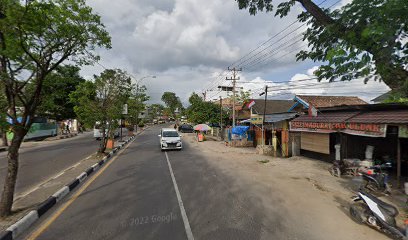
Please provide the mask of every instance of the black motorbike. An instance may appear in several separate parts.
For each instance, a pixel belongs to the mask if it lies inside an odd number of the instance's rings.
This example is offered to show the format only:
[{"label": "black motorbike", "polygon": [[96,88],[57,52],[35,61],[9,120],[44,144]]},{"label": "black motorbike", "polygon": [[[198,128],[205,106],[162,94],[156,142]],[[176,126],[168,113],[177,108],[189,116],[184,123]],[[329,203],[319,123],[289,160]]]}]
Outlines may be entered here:
[{"label": "black motorbike", "polygon": [[388,176],[387,169],[393,168],[392,167],[391,163],[387,163],[380,165],[376,165],[367,169],[359,171],[363,179],[363,187],[366,189],[371,191],[382,192],[386,194],[390,194],[391,192],[391,186],[388,181],[389,177]]},{"label": "black motorbike", "polygon": [[360,189],[357,196],[353,197],[353,203],[350,207],[350,214],[352,219],[356,222],[360,224],[366,224],[371,227],[375,228],[389,235],[394,239],[399,239],[408,240],[408,233],[406,228],[402,229],[397,226],[395,218],[399,213],[397,209],[393,206],[384,202],[372,195]]}]

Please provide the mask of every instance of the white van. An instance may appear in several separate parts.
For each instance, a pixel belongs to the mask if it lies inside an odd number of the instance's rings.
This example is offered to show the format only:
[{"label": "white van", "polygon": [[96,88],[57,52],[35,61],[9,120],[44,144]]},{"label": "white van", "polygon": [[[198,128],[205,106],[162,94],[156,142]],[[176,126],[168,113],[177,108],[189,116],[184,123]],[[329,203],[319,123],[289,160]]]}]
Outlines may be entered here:
[{"label": "white van", "polygon": [[175,149],[180,150],[182,149],[182,145],[181,136],[175,129],[171,128],[162,128],[159,136],[160,140],[160,146],[162,151],[166,150]]},{"label": "white van", "polygon": [[[102,131],[100,127],[100,124],[98,122],[94,125],[93,134],[93,135],[96,140],[100,140],[102,137]],[[117,127],[114,131],[114,138],[116,138],[120,136],[120,129],[118,128]],[[108,133],[108,129],[105,129],[106,134]]]}]

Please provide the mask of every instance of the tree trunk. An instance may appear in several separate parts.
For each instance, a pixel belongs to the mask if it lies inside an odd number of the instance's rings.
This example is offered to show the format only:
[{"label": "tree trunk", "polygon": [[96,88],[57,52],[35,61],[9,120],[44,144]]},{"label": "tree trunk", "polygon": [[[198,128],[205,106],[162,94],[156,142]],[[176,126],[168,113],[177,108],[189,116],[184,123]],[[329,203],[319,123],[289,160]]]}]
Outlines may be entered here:
[{"label": "tree trunk", "polygon": [[8,153],[7,157],[8,161],[8,168],[3,190],[0,202],[0,217],[5,217],[11,215],[14,196],[15,186],[16,183],[19,164],[19,149],[23,140],[23,139],[27,132],[27,130],[23,129],[18,129],[14,131],[14,135],[10,145],[8,149]]},{"label": "tree trunk", "polygon": [[105,127],[101,127],[102,131],[102,136],[100,144],[98,151],[98,153],[104,153],[106,149],[107,140],[105,139],[107,139],[106,136],[106,129]]}]

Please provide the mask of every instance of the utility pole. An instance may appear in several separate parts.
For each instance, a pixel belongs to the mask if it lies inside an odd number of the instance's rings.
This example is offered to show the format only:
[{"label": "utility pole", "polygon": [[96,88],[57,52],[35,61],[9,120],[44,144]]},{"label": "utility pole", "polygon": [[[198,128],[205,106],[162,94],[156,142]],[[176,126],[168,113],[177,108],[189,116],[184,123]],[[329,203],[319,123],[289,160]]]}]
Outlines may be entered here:
[{"label": "utility pole", "polygon": [[203,94],[203,99],[205,103],[206,99],[207,91],[205,91],[201,94]]},{"label": "utility pole", "polygon": [[223,140],[223,132],[222,130],[223,122],[222,118],[223,120],[222,106],[223,108],[222,102],[222,98],[220,95],[220,126],[221,136],[221,140]]},{"label": "utility pole", "polygon": [[268,91],[268,87],[266,84],[265,89],[265,91],[259,95],[262,96],[264,94],[265,94],[264,105],[263,117],[262,124],[262,146],[266,145],[265,144],[265,139],[264,135],[265,129],[264,130],[265,121],[266,111],[267,95]]},{"label": "utility pole", "polygon": [[237,77],[237,72],[243,71],[242,70],[242,68],[238,69],[235,68],[235,67],[231,69],[228,67],[228,70],[233,72],[233,77],[229,77],[231,78],[226,77],[226,80],[230,80],[233,81],[233,113],[233,127],[235,127],[235,111],[236,93],[236,80],[238,80],[241,78]]}]

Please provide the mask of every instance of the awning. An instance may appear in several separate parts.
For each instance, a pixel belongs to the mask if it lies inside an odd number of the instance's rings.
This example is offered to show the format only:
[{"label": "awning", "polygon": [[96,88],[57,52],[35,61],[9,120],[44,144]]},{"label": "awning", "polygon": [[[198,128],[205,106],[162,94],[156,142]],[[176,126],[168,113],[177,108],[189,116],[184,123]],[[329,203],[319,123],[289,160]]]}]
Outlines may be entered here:
[{"label": "awning", "polygon": [[265,122],[270,123],[274,123],[286,120],[295,118],[297,115],[297,113],[282,113],[280,114],[276,114],[266,115],[265,118]]},{"label": "awning", "polygon": [[[278,113],[276,114],[270,114],[265,116],[265,123],[274,123],[291,119],[295,118],[298,114],[299,113]],[[252,124],[262,124],[263,122],[263,117],[262,115],[260,116],[256,116],[251,118],[250,120]]]}]

